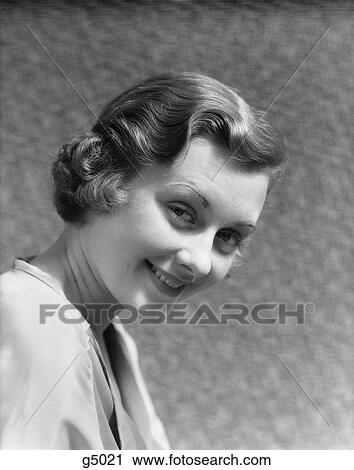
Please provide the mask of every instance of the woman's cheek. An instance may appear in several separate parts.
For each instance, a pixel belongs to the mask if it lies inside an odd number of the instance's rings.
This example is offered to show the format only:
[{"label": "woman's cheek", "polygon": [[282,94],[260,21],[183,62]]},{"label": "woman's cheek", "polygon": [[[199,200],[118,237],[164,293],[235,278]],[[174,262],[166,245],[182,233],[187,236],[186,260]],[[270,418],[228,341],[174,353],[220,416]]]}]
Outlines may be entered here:
[{"label": "woman's cheek", "polygon": [[165,212],[161,210],[155,210],[148,218],[144,216],[139,220],[141,222],[137,228],[136,232],[144,245],[153,249],[171,249],[177,244],[180,237],[179,233],[169,220]]},{"label": "woman's cheek", "polygon": [[222,281],[230,270],[232,265],[233,257],[231,256],[220,255],[216,255],[214,259],[212,277],[212,284],[214,285]]}]

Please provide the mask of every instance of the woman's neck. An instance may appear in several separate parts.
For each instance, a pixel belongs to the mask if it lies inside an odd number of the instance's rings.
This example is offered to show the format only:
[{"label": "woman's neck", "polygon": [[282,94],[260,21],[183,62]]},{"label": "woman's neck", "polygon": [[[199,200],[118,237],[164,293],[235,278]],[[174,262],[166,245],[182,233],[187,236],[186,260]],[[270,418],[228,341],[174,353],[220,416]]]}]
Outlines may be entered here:
[{"label": "woman's neck", "polygon": [[[50,275],[59,284],[70,303],[82,305],[81,312],[90,325],[92,330],[98,339],[102,339],[103,332],[110,322],[110,320],[107,315],[107,310],[100,308],[98,304],[116,303],[117,302],[105,287],[99,275],[90,262],[86,255],[85,248],[85,232],[82,226],[72,224],[68,224],[61,235],[56,242],[52,245],[43,253],[35,257],[30,263]],[[90,303],[91,308],[87,308]]]}]

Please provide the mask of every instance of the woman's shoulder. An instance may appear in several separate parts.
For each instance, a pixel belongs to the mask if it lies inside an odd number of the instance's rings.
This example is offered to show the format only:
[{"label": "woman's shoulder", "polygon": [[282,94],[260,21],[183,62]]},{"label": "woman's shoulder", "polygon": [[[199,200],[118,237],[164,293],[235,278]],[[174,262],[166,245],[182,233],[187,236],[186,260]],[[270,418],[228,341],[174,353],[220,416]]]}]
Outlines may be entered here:
[{"label": "woman's shoulder", "polygon": [[50,300],[57,297],[65,298],[65,295],[49,274],[45,273],[29,263],[24,259],[17,258],[12,262],[12,267],[0,275],[0,297],[3,302],[12,302],[15,304],[19,301],[29,302],[34,301]]},{"label": "woman's shoulder", "polygon": [[72,352],[76,351],[81,347],[87,348],[88,335],[86,333],[88,325],[80,313],[66,298],[63,292],[45,275],[21,260],[15,260],[12,268],[0,275],[0,302],[1,322],[2,326],[0,340],[0,346],[3,350],[4,344],[11,345],[11,350],[15,350],[30,359],[34,357],[37,362],[42,357],[44,361],[48,361],[48,353],[54,353],[53,364],[62,357],[62,350]]},{"label": "woman's shoulder", "polygon": [[[37,437],[49,436],[51,430],[47,428],[52,425],[55,433],[55,426],[64,426],[63,412],[69,421],[75,419],[75,409],[84,395],[88,417],[92,411],[94,402],[90,387],[92,371],[92,365],[88,351],[90,347],[86,321],[45,273],[37,272],[35,268],[20,260],[13,267],[0,276],[0,320],[1,324],[0,339],[0,388],[3,404],[0,414],[0,421],[9,446],[14,442],[23,446],[33,444],[33,448],[48,448],[54,444]],[[65,322],[58,314],[58,308],[62,307],[71,308],[71,322]],[[43,429],[35,438],[30,437],[31,428],[26,426],[26,420],[31,422],[36,429]],[[34,415],[35,411],[42,402],[41,411]],[[69,444],[59,444],[59,448],[67,448]]]},{"label": "woman's shoulder", "polygon": [[[77,405],[84,394],[89,416],[95,406],[91,388],[92,365],[89,352],[90,342],[86,323],[81,315],[49,277],[24,261],[19,260],[7,271],[0,276],[0,321],[1,325],[0,336],[0,392],[3,403],[0,412],[0,421],[5,430],[6,439],[26,446],[26,438],[30,444],[35,442],[33,448],[49,448],[50,443],[30,438],[30,429],[25,425],[25,421],[30,419],[40,403],[43,403],[40,414],[36,414],[31,422],[35,427],[44,428],[42,436],[49,435],[50,419],[54,426],[64,426],[61,416],[67,408],[67,420],[73,419]],[[71,322],[65,322],[58,314],[58,309],[63,306],[72,310],[66,313],[66,318],[70,318]],[[50,399],[45,398],[50,392]]]}]

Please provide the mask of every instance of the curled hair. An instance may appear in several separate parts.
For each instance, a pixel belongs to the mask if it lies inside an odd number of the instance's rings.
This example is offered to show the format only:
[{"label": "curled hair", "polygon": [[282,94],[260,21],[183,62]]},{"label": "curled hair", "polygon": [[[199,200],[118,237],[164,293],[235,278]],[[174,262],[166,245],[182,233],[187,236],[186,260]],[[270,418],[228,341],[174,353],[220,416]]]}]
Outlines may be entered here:
[{"label": "curled hair", "polygon": [[112,172],[112,168],[108,163],[107,159],[102,151],[102,141],[98,136],[91,132],[79,135],[61,148],[55,161],[52,166],[52,177],[54,184],[54,200],[57,211],[64,221],[73,222],[82,220],[87,212],[98,213],[109,213],[121,202],[127,199],[124,182],[118,172]]},{"label": "curled hair", "polygon": [[230,160],[239,168],[245,171],[261,171],[269,173],[271,185],[284,168],[285,159],[282,141],[261,114],[246,104],[236,91],[209,77],[191,73],[172,73],[150,78],[128,90],[110,102],[105,108],[90,132],[78,136],[62,147],[52,168],[54,187],[54,200],[59,215],[67,222],[83,221],[86,213],[112,213],[121,202],[126,201],[129,181],[143,168],[154,164],[171,165],[195,137],[204,137],[221,146]]}]

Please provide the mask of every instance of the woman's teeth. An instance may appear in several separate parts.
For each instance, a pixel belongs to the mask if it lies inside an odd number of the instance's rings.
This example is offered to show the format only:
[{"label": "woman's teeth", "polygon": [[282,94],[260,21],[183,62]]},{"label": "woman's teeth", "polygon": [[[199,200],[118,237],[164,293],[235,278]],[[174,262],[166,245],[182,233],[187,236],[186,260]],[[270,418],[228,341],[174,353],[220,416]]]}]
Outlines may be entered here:
[{"label": "woman's teeth", "polygon": [[151,269],[153,272],[159,279],[170,287],[175,288],[175,289],[180,287],[184,284],[182,283],[177,283],[175,282],[163,275],[161,271],[153,265],[151,265]]}]

